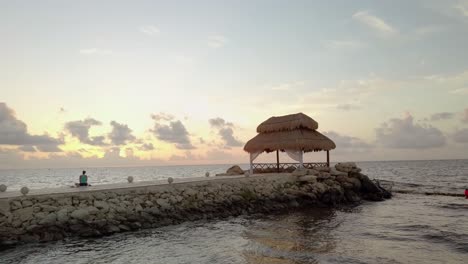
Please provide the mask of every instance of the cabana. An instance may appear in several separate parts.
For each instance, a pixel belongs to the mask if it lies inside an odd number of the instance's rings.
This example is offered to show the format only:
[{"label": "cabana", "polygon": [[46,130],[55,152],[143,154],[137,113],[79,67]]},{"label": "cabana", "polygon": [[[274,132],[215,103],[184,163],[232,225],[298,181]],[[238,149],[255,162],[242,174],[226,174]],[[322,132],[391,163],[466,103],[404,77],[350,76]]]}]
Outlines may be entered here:
[{"label": "cabana", "polygon": [[[318,127],[318,123],[308,116],[302,113],[299,113],[282,116],[272,117],[260,124],[257,128],[258,134],[244,145],[244,150],[250,154],[250,173],[252,174],[254,169],[264,170],[273,169],[277,171],[293,168],[303,168],[322,167],[329,166],[330,162],[329,151],[336,148],[335,143],[330,139],[317,131]],[[303,152],[315,152],[322,151],[326,151],[327,163],[303,163]],[[258,163],[254,164],[253,161],[263,152],[272,152],[276,150],[277,163]],[[288,156],[299,163],[279,163],[279,151],[286,152]]]}]

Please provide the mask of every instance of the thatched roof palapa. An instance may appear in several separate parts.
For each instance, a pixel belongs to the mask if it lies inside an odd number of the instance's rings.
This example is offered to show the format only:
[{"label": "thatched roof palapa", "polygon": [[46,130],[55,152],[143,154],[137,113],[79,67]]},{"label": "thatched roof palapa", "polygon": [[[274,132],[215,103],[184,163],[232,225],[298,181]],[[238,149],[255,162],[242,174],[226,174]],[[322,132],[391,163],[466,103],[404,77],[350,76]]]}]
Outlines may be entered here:
[{"label": "thatched roof palapa", "polygon": [[275,117],[271,117],[265,121],[260,124],[257,128],[257,133],[262,133],[282,131],[289,131],[297,129],[306,128],[312,130],[318,129],[318,123],[314,120],[308,116],[302,113],[296,113],[298,114],[293,114],[282,116]]},{"label": "thatched roof palapa", "polygon": [[272,117],[260,124],[257,128],[258,134],[246,143],[244,150],[250,153],[261,152],[265,151],[270,152],[278,150],[282,151],[287,150],[294,150],[307,152],[314,151],[328,151],[336,147],[335,143],[330,139],[317,131],[318,123],[308,116],[302,113],[276,117]]}]

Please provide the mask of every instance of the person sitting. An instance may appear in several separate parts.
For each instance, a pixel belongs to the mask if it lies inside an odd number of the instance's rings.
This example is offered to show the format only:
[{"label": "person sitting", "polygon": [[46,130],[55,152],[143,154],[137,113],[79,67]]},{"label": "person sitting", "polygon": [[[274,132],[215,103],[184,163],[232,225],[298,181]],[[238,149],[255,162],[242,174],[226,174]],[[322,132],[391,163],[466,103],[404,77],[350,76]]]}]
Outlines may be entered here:
[{"label": "person sitting", "polygon": [[86,175],[86,171],[83,171],[82,175],[80,175],[79,180],[79,186],[88,186],[88,176]]}]

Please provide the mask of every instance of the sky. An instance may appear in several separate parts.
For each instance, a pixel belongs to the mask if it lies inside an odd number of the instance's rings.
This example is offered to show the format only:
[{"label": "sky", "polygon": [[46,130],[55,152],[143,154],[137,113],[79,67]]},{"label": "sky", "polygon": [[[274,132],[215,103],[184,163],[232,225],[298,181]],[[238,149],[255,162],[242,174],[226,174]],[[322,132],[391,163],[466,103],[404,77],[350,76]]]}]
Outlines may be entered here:
[{"label": "sky", "polygon": [[[271,116],[303,112],[319,123],[319,131],[333,139],[338,147],[330,153],[332,161],[468,159],[468,0],[365,1],[104,1],[0,1],[0,169],[23,168],[178,165],[185,164],[225,164],[248,163],[248,154],[242,150],[245,142],[256,135],[256,126]],[[304,161],[324,161],[324,152],[307,155]],[[259,161],[270,161],[273,154],[259,156]]]}]

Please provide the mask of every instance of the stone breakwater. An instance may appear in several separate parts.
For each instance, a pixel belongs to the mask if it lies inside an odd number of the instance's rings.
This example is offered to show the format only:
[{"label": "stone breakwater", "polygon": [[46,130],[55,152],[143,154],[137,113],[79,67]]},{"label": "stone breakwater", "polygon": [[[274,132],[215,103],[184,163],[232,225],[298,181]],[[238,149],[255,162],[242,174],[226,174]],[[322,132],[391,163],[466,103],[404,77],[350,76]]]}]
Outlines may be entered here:
[{"label": "stone breakwater", "polygon": [[244,214],[285,210],[291,208],[309,206],[333,206],[341,204],[353,204],[365,200],[379,201],[389,197],[387,193],[361,173],[355,166],[340,168],[321,168],[321,170],[298,170],[293,173],[256,175],[252,176],[204,181],[145,186],[84,192],[80,192],[44,195],[22,196],[0,199],[0,245],[26,242],[59,240],[71,236],[94,237],[127,231],[164,226],[192,220],[231,216]]}]

